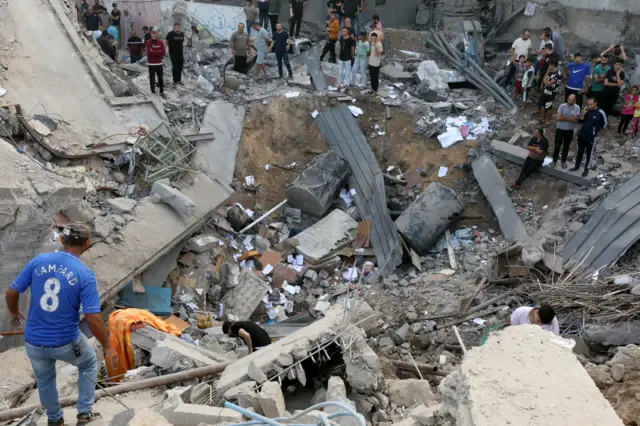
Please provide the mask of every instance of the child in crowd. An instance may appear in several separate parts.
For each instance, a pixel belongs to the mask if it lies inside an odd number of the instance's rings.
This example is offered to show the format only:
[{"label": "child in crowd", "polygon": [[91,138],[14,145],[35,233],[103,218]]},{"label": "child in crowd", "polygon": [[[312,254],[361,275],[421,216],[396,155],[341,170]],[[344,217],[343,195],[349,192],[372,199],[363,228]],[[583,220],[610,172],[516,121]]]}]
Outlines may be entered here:
[{"label": "child in crowd", "polygon": [[534,66],[532,58],[528,57],[525,62],[527,69],[523,76],[522,85],[522,90],[523,88],[522,95],[523,105],[528,102],[528,95],[530,91],[534,84],[536,71]]},{"label": "child in crowd", "polygon": [[636,109],[636,104],[639,102],[640,98],[638,95],[638,86],[635,85],[631,87],[631,93],[627,93],[625,96],[623,107],[621,111],[621,116],[618,128],[618,135],[623,136],[626,132],[627,128],[630,122],[633,120]]},{"label": "child in crowd", "polygon": [[638,100],[635,105],[633,122],[632,123],[632,135],[630,136],[635,137],[640,131],[640,100]]},{"label": "child in crowd", "polygon": [[528,71],[528,66],[524,59],[526,59],[524,55],[520,55],[517,62],[515,64],[516,68],[515,79],[515,86],[514,99],[516,99],[523,94],[523,82],[524,74]]}]

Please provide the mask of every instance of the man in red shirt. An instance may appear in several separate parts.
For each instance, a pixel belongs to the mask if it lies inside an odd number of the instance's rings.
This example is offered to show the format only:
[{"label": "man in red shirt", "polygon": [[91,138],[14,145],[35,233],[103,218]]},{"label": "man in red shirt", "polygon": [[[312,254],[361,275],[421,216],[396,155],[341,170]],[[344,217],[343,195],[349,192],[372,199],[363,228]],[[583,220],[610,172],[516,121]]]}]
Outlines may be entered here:
[{"label": "man in red shirt", "polygon": [[151,38],[147,41],[146,46],[147,54],[148,58],[147,62],[149,70],[150,86],[151,92],[155,95],[156,75],[158,78],[158,85],[161,97],[165,97],[164,91],[163,72],[164,68],[163,59],[166,53],[166,47],[164,41],[158,38],[158,31],[154,28],[151,32]]}]

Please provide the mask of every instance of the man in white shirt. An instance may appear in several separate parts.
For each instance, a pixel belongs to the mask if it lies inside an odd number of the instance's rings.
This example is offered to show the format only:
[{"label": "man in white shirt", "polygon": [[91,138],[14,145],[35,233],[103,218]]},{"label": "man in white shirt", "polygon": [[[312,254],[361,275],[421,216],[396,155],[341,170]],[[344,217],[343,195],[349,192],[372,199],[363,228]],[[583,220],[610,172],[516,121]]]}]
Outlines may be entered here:
[{"label": "man in white shirt", "polygon": [[514,41],[510,50],[512,60],[512,64],[522,55],[528,58],[531,56],[531,49],[532,43],[530,37],[530,32],[526,29],[520,37]]},{"label": "man in white shirt", "polygon": [[535,308],[526,306],[517,308],[512,314],[511,319],[511,325],[536,324],[541,326],[544,330],[551,331],[554,335],[559,335],[559,324],[555,312],[551,306],[547,305],[543,305]]},{"label": "man in white shirt", "polygon": [[514,41],[510,50],[511,58],[511,66],[509,71],[508,80],[510,80],[515,76],[516,72],[516,64],[517,60],[523,54],[525,58],[529,58],[531,54],[531,44],[530,33],[528,30],[524,30],[522,36]]}]

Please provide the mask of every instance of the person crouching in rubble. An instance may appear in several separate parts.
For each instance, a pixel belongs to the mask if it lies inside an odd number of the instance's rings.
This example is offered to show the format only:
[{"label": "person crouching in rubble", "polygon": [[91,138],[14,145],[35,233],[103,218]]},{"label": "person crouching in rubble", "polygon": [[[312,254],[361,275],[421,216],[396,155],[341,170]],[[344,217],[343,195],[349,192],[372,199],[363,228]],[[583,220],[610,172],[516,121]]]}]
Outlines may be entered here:
[{"label": "person crouching in rubble", "polygon": [[540,127],[534,132],[534,136],[530,141],[528,145],[529,154],[524,163],[520,174],[518,178],[512,186],[513,190],[521,187],[520,186],[528,177],[542,166],[549,147],[549,143],[547,139],[544,135],[544,128]]},{"label": "person crouching in rubble", "polygon": [[106,361],[114,365],[118,364],[116,350],[111,346],[101,313],[101,307],[95,275],[79,258],[91,245],[91,232],[87,224],[75,222],[68,225],[61,238],[63,249],[57,252],[40,254],[29,262],[13,282],[5,296],[8,309],[10,313],[12,326],[22,327],[24,317],[19,309],[19,295],[30,288],[31,294],[29,310],[24,335],[26,352],[31,362],[36,378],[40,401],[45,408],[49,426],[65,425],[56,385],[56,361],[63,361],[79,368],[78,380],[77,425],[83,425],[97,419],[100,414],[92,412],[98,368],[96,355],[87,338],[80,332],[79,325],[81,310],[84,314],[86,323],[92,333],[102,345]]},{"label": "person crouching in rubble", "polygon": [[265,330],[255,323],[250,321],[238,321],[234,322],[228,321],[223,322],[222,332],[230,337],[239,337],[245,342],[249,350],[249,354],[261,348],[271,344],[271,338]]},{"label": "person crouching in rubble", "polygon": [[545,330],[550,331],[556,335],[559,335],[559,324],[553,308],[548,305],[543,305],[536,308],[525,306],[515,309],[511,316],[511,325],[514,326],[526,324],[536,324]]}]

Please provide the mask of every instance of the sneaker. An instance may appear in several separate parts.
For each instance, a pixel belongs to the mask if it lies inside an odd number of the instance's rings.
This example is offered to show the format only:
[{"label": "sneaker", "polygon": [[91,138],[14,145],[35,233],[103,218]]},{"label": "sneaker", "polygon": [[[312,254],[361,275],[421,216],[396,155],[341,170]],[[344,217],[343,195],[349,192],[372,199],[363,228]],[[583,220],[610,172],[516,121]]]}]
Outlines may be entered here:
[{"label": "sneaker", "polygon": [[99,413],[90,412],[88,413],[81,413],[77,415],[77,421],[76,426],[81,426],[89,423],[102,417]]},{"label": "sneaker", "polygon": [[47,426],[64,426],[64,418],[59,419],[61,420],[55,421],[48,420]]},{"label": "sneaker", "polygon": [[550,167],[555,168],[556,168],[557,164],[557,161],[554,161],[548,165],[550,165]]},{"label": "sneaker", "polygon": [[569,170],[569,171],[574,172],[579,170],[579,167],[574,167],[570,169]]},{"label": "sneaker", "polygon": [[586,177],[588,174],[588,170],[585,170],[581,175],[582,177]]},{"label": "sneaker", "polygon": [[561,167],[562,169],[566,169],[568,166],[566,162],[561,162]]}]

